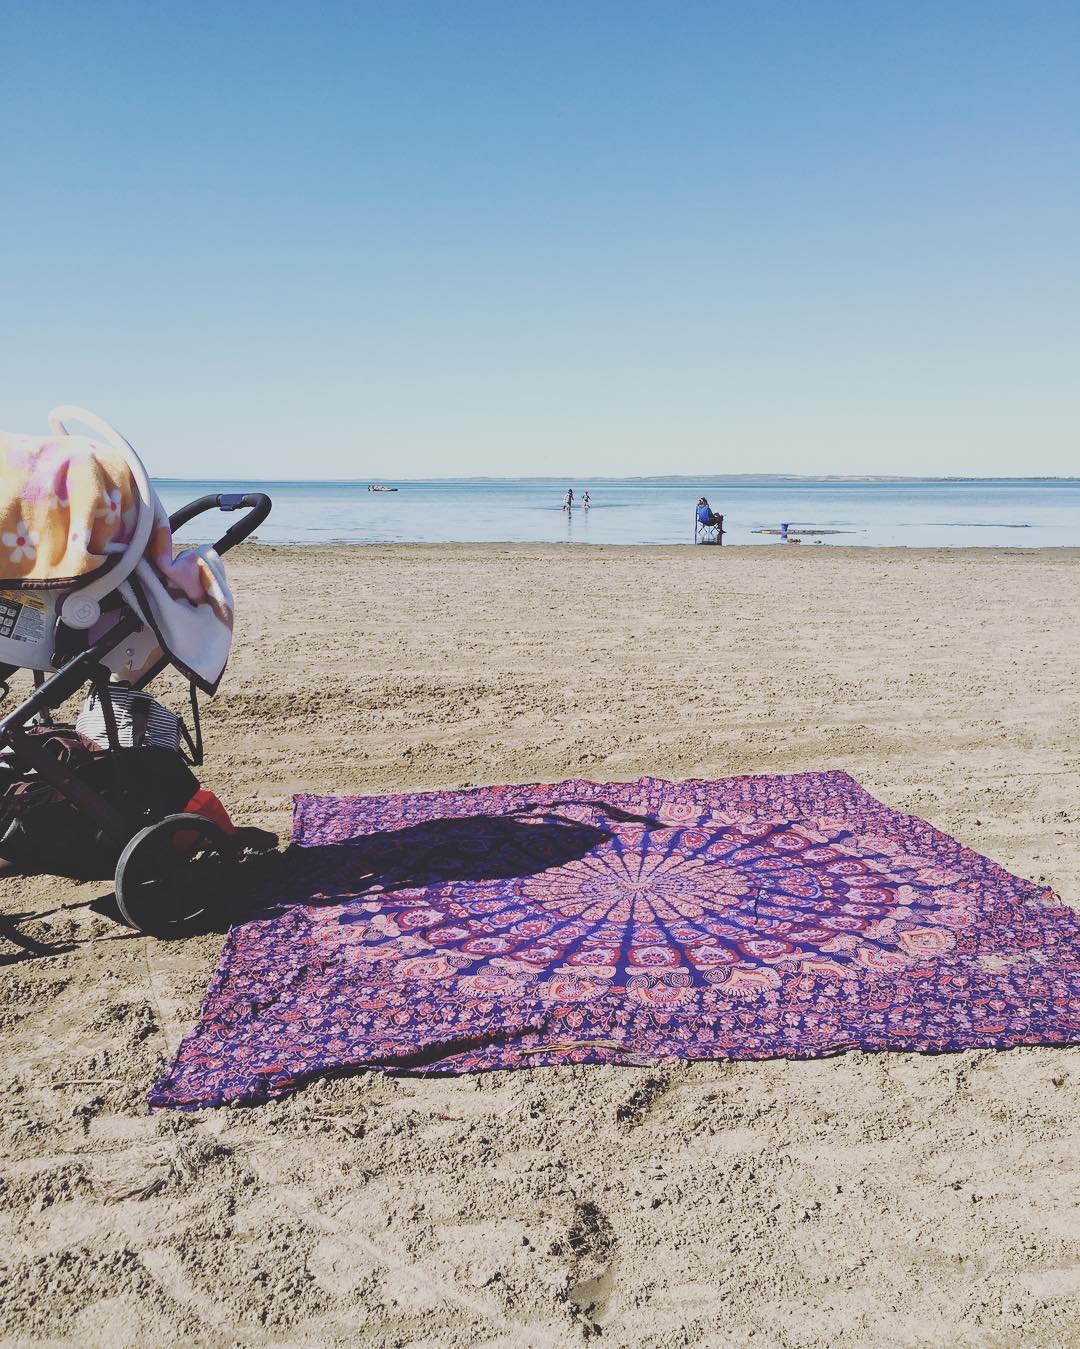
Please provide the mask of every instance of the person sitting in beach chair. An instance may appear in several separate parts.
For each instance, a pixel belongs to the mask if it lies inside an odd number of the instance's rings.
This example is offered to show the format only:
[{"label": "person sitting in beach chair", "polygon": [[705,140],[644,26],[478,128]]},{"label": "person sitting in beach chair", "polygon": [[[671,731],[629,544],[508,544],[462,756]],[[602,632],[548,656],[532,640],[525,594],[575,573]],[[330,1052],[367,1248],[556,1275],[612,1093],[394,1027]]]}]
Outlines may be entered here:
[{"label": "person sitting in beach chair", "polygon": [[704,496],[698,499],[695,511],[694,542],[721,543],[723,532],[723,515],[715,513]]}]

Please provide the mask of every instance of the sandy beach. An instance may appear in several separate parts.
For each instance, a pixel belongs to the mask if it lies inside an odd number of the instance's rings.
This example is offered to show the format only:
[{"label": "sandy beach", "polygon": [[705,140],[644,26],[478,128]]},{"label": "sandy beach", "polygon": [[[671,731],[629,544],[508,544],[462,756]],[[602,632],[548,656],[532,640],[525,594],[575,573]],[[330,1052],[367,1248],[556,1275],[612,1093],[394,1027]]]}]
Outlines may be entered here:
[{"label": "sandy beach", "polygon": [[[141,938],[87,907],[110,887],[17,876],[0,881],[0,911],[30,937],[68,949],[29,961],[0,943],[0,1195],[0,1334],[6,1343],[264,1345],[567,1345],[598,1337],[612,1345],[1063,1345],[1080,1341],[1080,1051],[1041,1049],[931,1056],[854,1054],[818,1062],[711,1063],[661,1069],[581,1067],[439,1080],[365,1073],[314,1083],[285,1100],[256,1108],[148,1116],[145,1094],[195,1017],[222,943],[220,933],[167,944]],[[844,768],[886,804],[919,815],[1080,908],[1080,551],[450,545],[312,549],[255,546],[229,557],[240,616],[232,664],[205,716],[208,760],[200,776],[240,821],[288,833],[292,792],[362,793],[565,778],[705,777]],[[174,676],[155,690],[179,709],[184,690]]]}]

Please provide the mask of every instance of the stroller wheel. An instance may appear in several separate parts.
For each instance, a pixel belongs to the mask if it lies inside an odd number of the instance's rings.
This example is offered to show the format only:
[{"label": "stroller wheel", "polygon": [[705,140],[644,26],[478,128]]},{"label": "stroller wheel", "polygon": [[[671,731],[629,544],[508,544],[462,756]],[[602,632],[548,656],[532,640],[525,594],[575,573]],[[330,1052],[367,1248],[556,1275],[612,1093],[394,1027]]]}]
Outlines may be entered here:
[{"label": "stroller wheel", "polygon": [[227,835],[212,821],[196,815],[174,814],[142,830],[131,839],[120,856],[115,875],[115,896],[122,916],[129,925],[149,935],[162,938],[183,936],[198,930],[225,900],[235,850]]}]

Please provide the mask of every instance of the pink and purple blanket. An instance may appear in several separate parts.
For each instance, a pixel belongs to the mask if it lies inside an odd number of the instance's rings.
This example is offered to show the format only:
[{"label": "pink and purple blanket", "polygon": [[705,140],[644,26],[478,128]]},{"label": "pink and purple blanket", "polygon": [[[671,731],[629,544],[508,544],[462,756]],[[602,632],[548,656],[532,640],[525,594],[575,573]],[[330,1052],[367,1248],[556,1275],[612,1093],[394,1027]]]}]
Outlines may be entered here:
[{"label": "pink and purple blanket", "polygon": [[349,799],[298,796],[279,895],[256,916],[231,929],[196,1027],[151,1095],[151,1105],[189,1108],[278,1097],[314,1074],[363,1066],[450,1073],[557,1064],[822,1056],[853,1049],[934,1051],[1080,1042],[1080,918],[1047,890],[1012,875],[921,820],[884,807],[842,771],[785,776],[597,785],[588,781]]}]

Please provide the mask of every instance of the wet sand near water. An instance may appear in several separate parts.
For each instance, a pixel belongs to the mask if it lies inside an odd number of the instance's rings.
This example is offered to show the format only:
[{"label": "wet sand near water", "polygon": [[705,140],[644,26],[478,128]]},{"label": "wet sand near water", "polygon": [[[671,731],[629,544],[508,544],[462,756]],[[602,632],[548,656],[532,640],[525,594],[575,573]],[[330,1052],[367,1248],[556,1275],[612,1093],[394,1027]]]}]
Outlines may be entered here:
[{"label": "wet sand near water", "polygon": [[[611,1345],[1066,1345],[1080,1340],[1080,1050],[1035,1050],[933,1056],[856,1054],[820,1061],[549,1069],[443,1080],[361,1074],[313,1083],[289,1099],[257,1108],[147,1116],[146,1090],[194,1018],[222,944],[221,934],[164,944],[133,935],[85,906],[110,886],[18,877],[0,879],[0,914],[61,954],[24,961],[0,941],[0,1181],[0,1334],[7,1343],[272,1345],[574,1345],[598,1336]],[[229,557],[239,614],[234,660],[205,716],[208,760],[200,776],[239,820],[288,833],[292,792],[356,793],[579,778],[699,777],[844,768],[890,806],[915,813],[1080,906],[1080,551],[456,545],[313,549],[255,546]],[[179,710],[184,688],[174,676],[155,690]]]}]

